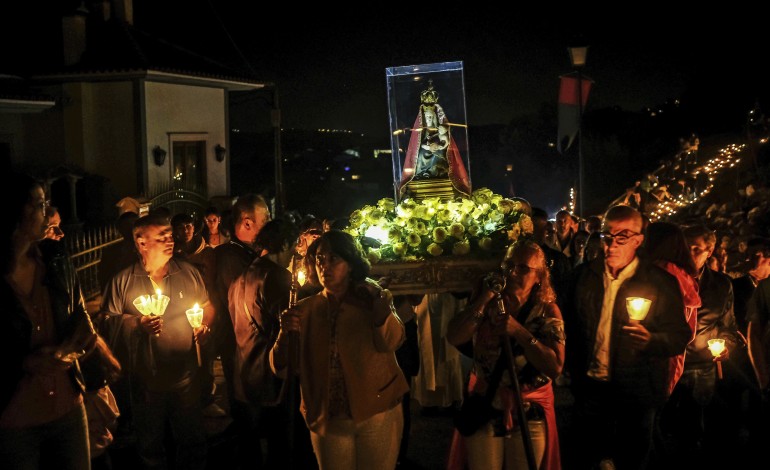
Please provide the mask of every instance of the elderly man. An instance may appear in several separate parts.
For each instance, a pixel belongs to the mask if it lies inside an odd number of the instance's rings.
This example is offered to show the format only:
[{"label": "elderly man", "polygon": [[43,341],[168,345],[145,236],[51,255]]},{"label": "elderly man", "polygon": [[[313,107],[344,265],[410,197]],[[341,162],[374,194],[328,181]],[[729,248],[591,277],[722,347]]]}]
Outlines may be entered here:
[{"label": "elderly man", "polygon": [[[176,454],[174,461],[177,468],[204,469],[206,462],[206,438],[198,382],[198,367],[194,337],[203,342],[214,314],[203,280],[198,270],[190,263],[172,258],[174,245],[169,221],[166,217],[156,214],[142,217],[135,222],[133,234],[140,260],[119,272],[106,287],[101,310],[109,316],[105,321],[115,329],[119,322],[120,334],[114,341],[123,341],[135,360],[127,364],[132,386],[131,403],[137,440],[137,451],[143,465],[148,468],[167,468],[166,429],[170,429]],[[139,296],[160,292],[170,299],[163,315],[143,315],[134,303]],[[191,327],[185,312],[196,304],[203,309],[203,325],[195,330]]]},{"label": "elderly man", "polygon": [[[576,409],[574,428],[589,439],[574,439],[581,442],[581,447],[574,450],[578,458],[587,459],[576,468],[590,468],[598,463],[603,468],[645,468],[651,448],[656,409],[667,400],[668,359],[683,352],[691,336],[691,331],[685,319],[683,301],[676,279],[665,271],[639,258],[636,252],[644,240],[642,215],[636,210],[623,205],[610,208],[604,216],[602,235],[605,257],[581,264],[576,268],[564,318],[567,329],[567,355]],[[644,320],[630,320],[626,300],[631,297],[641,297],[652,301]]]}]

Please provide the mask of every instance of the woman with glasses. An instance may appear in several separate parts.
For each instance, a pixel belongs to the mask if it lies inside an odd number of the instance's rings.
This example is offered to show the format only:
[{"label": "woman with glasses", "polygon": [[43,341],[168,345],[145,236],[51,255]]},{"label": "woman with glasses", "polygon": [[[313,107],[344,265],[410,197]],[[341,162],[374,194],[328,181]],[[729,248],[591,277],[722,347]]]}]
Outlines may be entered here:
[{"label": "woman with glasses", "polygon": [[320,468],[369,469],[395,469],[404,425],[401,401],[409,387],[396,359],[395,352],[405,341],[405,330],[395,311],[391,293],[367,277],[370,266],[359,243],[350,234],[332,229],[320,236],[313,246],[316,273],[323,288],[321,292],[303,299],[282,314],[280,332],[271,352],[271,366],[276,373],[284,375],[289,361],[290,335],[297,335],[298,364],[292,363],[299,377],[302,402],[300,408],[310,432],[313,448]]},{"label": "woman with glasses", "polygon": [[[492,382],[499,382],[492,398],[492,406],[496,411],[494,417],[472,435],[461,439],[456,431],[450,459],[450,468],[461,468],[463,439],[467,452],[467,462],[470,469],[529,469],[522,433],[517,424],[516,398],[502,341],[510,341],[523,403],[527,418],[531,444],[538,469],[560,469],[560,456],[554,404],[552,381],[561,373],[564,361],[565,343],[564,325],[551,283],[544,252],[533,240],[519,240],[509,248],[502,263],[503,276],[488,276],[473,293],[465,312],[453,318],[448,327],[446,339],[457,348],[472,341],[473,365],[468,386],[468,395],[484,394]],[[503,312],[497,299],[502,300]]]},{"label": "woman with glasses", "polygon": [[0,388],[0,468],[8,469],[25,468],[90,469],[88,431],[84,402],[85,382],[79,362],[97,346],[97,338],[87,313],[76,274],[68,256],[61,250],[43,253],[39,246],[47,227],[46,209],[48,204],[41,184],[25,174],[6,175],[5,204],[9,225],[0,234],[2,253],[0,257],[3,279],[0,283],[0,297],[3,307],[3,326],[0,330],[0,355],[3,359],[3,384]]}]

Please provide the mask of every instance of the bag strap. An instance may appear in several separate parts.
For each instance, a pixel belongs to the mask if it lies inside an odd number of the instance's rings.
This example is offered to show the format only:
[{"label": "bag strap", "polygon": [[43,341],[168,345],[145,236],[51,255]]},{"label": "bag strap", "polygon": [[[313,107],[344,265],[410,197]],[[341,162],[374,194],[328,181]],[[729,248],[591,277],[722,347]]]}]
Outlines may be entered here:
[{"label": "bag strap", "polygon": [[497,359],[494,368],[489,378],[488,386],[486,392],[484,396],[488,401],[491,401],[493,397],[500,382],[505,365],[505,361],[502,355]]}]

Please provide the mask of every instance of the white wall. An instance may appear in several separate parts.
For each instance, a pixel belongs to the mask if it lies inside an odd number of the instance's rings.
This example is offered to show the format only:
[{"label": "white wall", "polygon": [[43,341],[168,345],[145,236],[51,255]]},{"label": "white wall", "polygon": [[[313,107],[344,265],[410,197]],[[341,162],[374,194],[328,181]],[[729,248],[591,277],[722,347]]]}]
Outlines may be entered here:
[{"label": "white wall", "polygon": [[[144,82],[147,139],[145,151],[149,162],[149,187],[153,188],[160,183],[171,181],[171,150],[170,143],[173,135],[194,134],[201,134],[200,140],[207,140],[206,172],[208,196],[227,195],[227,161],[219,162],[215,160],[214,147],[218,144],[228,148],[225,112],[226,106],[226,92],[222,89],[152,82]],[[160,167],[153,162],[152,149],[157,145],[168,152],[164,165]]]}]

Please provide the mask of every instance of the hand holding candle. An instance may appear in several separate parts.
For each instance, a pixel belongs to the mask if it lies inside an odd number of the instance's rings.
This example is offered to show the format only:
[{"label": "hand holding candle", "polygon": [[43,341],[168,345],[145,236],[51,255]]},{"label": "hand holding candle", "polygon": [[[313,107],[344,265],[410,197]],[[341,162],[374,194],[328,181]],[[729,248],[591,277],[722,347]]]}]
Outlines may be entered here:
[{"label": "hand holding candle", "polygon": [[723,377],[720,357],[725,350],[725,340],[721,338],[716,338],[708,340],[708,347],[712,354],[716,359],[715,361],[717,365],[717,373],[718,379],[722,379]]},{"label": "hand holding candle", "polygon": [[[156,314],[159,296],[168,298],[167,296],[157,295],[148,295],[141,295],[133,300],[133,304],[142,315],[143,317],[141,323],[148,332],[156,336],[160,336],[160,331],[162,324],[158,314]],[[162,301],[167,305],[169,300]],[[161,314],[165,312],[165,305]]]},{"label": "hand holding candle", "polygon": [[170,297],[163,295],[160,289],[156,289],[156,294],[151,296],[152,299],[151,304],[151,308],[152,314],[158,316],[162,316],[165,312],[170,300]]},{"label": "hand holding candle", "polygon": [[637,323],[645,319],[651,304],[651,300],[640,297],[626,297],[627,310],[631,323]]},{"label": "hand holding candle", "polygon": [[[202,326],[203,313],[203,309],[196,302],[193,307],[185,311],[188,321],[194,330]],[[195,338],[196,350],[198,363],[199,367],[202,366],[201,353],[200,348],[200,344],[196,336]]]}]

